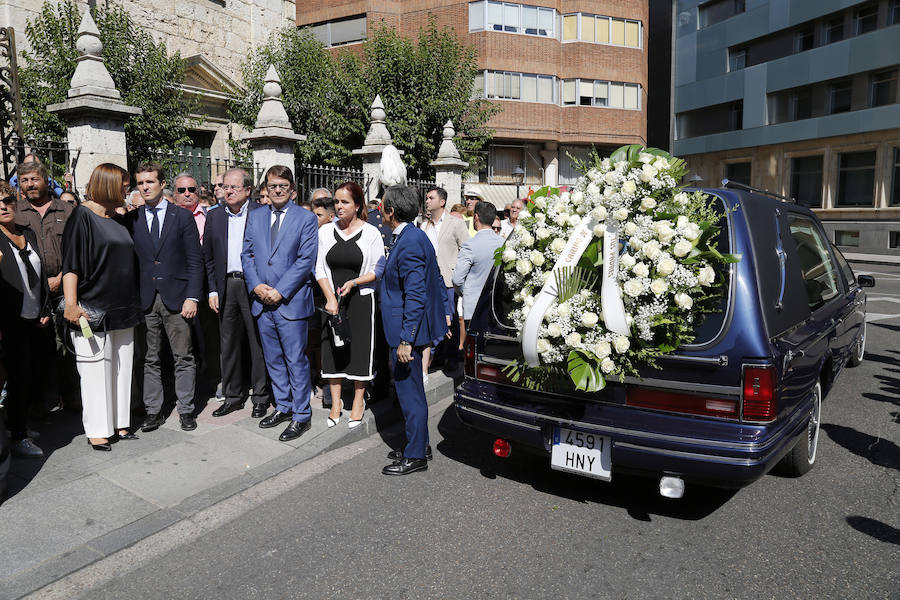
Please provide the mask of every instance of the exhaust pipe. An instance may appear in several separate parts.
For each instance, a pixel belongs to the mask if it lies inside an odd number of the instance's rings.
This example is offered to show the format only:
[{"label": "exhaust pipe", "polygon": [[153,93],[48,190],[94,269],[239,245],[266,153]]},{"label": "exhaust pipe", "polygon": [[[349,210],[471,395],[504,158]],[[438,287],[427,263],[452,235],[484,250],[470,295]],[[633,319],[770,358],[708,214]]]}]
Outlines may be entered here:
[{"label": "exhaust pipe", "polygon": [[667,498],[678,499],[683,498],[685,487],[685,483],[682,478],[674,475],[664,475],[659,482],[659,491],[660,495]]}]

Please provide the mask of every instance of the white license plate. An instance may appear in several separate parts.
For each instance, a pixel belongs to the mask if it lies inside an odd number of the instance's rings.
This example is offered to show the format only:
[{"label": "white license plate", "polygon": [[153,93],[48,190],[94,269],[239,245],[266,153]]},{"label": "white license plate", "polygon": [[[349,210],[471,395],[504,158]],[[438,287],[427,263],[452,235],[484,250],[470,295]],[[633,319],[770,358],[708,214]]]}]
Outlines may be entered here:
[{"label": "white license plate", "polygon": [[562,428],[555,428],[551,454],[551,468],[576,473],[608,481],[611,481],[611,454],[610,441],[608,437]]}]

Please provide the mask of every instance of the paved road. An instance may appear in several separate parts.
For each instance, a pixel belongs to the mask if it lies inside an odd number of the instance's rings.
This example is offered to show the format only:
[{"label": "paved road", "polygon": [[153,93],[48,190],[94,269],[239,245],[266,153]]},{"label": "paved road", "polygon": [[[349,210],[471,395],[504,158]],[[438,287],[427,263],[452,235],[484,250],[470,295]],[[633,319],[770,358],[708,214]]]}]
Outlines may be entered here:
[{"label": "paved road", "polygon": [[610,485],[550,471],[545,461],[518,454],[504,461],[489,455],[489,440],[464,430],[444,401],[431,419],[436,455],[430,471],[403,478],[386,478],[379,473],[388,445],[378,436],[318,458],[196,516],[191,523],[176,526],[42,590],[41,597],[142,598],[808,598],[900,598],[900,344],[900,269],[866,266],[857,270],[881,273],[869,310],[876,318],[869,325],[869,352],[862,367],[845,370],[826,400],[818,464],[807,476],[796,480],[770,475],[737,493],[690,487],[680,502],[659,498],[651,482],[617,476]]}]

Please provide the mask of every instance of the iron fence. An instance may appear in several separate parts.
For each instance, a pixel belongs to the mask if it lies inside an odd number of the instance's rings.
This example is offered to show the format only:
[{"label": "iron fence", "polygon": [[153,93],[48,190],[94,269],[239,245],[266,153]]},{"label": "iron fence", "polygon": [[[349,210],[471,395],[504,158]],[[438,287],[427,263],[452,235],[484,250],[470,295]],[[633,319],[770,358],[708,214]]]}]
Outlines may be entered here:
[{"label": "iron fence", "polygon": [[213,187],[212,183],[217,176],[232,168],[242,168],[250,174],[255,186],[261,182],[264,172],[260,164],[247,160],[241,160],[234,158],[222,158],[206,156],[201,153],[181,152],[156,153],[154,159],[162,165],[170,178],[174,178],[179,173],[185,172],[190,173],[201,187],[206,187],[211,193]]},{"label": "iron fence", "polygon": [[29,154],[35,154],[47,168],[51,178],[55,180],[62,188],[66,188],[66,173],[74,173],[74,169],[78,159],[79,151],[69,149],[67,140],[54,140],[48,137],[41,140],[33,136],[22,139],[14,133],[9,137],[9,142],[3,145],[0,153],[3,157],[3,175],[5,180],[11,180],[16,174],[17,165]]},{"label": "iron fence", "polygon": [[366,201],[369,201],[368,190],[371,180],[362,169],[305,164],[296,164],[296,178],[297,196],[299,200],[308,199],[313,191],[318,188],[325,188],[332,192],[340,185],[348,181],[354,181],[361,186],[366,194]]}]

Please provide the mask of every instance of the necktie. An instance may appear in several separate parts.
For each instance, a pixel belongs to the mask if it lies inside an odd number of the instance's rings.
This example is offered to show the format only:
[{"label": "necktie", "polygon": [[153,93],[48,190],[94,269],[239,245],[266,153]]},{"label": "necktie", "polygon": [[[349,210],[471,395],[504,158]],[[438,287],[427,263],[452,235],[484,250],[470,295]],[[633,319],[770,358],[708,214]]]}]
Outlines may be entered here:
[{"label": "necktie", "polygon": [[28,287],[31,291],[35,289],[39,281],[38,275],[34,267],[29,258],[31,252],[28,248],[23,248],[18,250],[21,259],[24,263],[28,279]]},{"label": "necktie", "polygon": [[151,223],[150,232],[151,238],[154,245],[155,249],[159,250],[160,235],[160,231],[158,215],[158,207],[154,207],[150,209],[152,213],[152,219]]},{"label": "necktie", "polygon": [[275,216],[275,220],[271,227],[271,246],[274,248],[278,232],[280,227],[280,223],[281,217],[284,211],[280,209],[274,211]]},{"label": "necktie", "polygon": [[392,247],[395,243],[399,235],[398,233],[392,233],[391,241],[391,245]]}]

